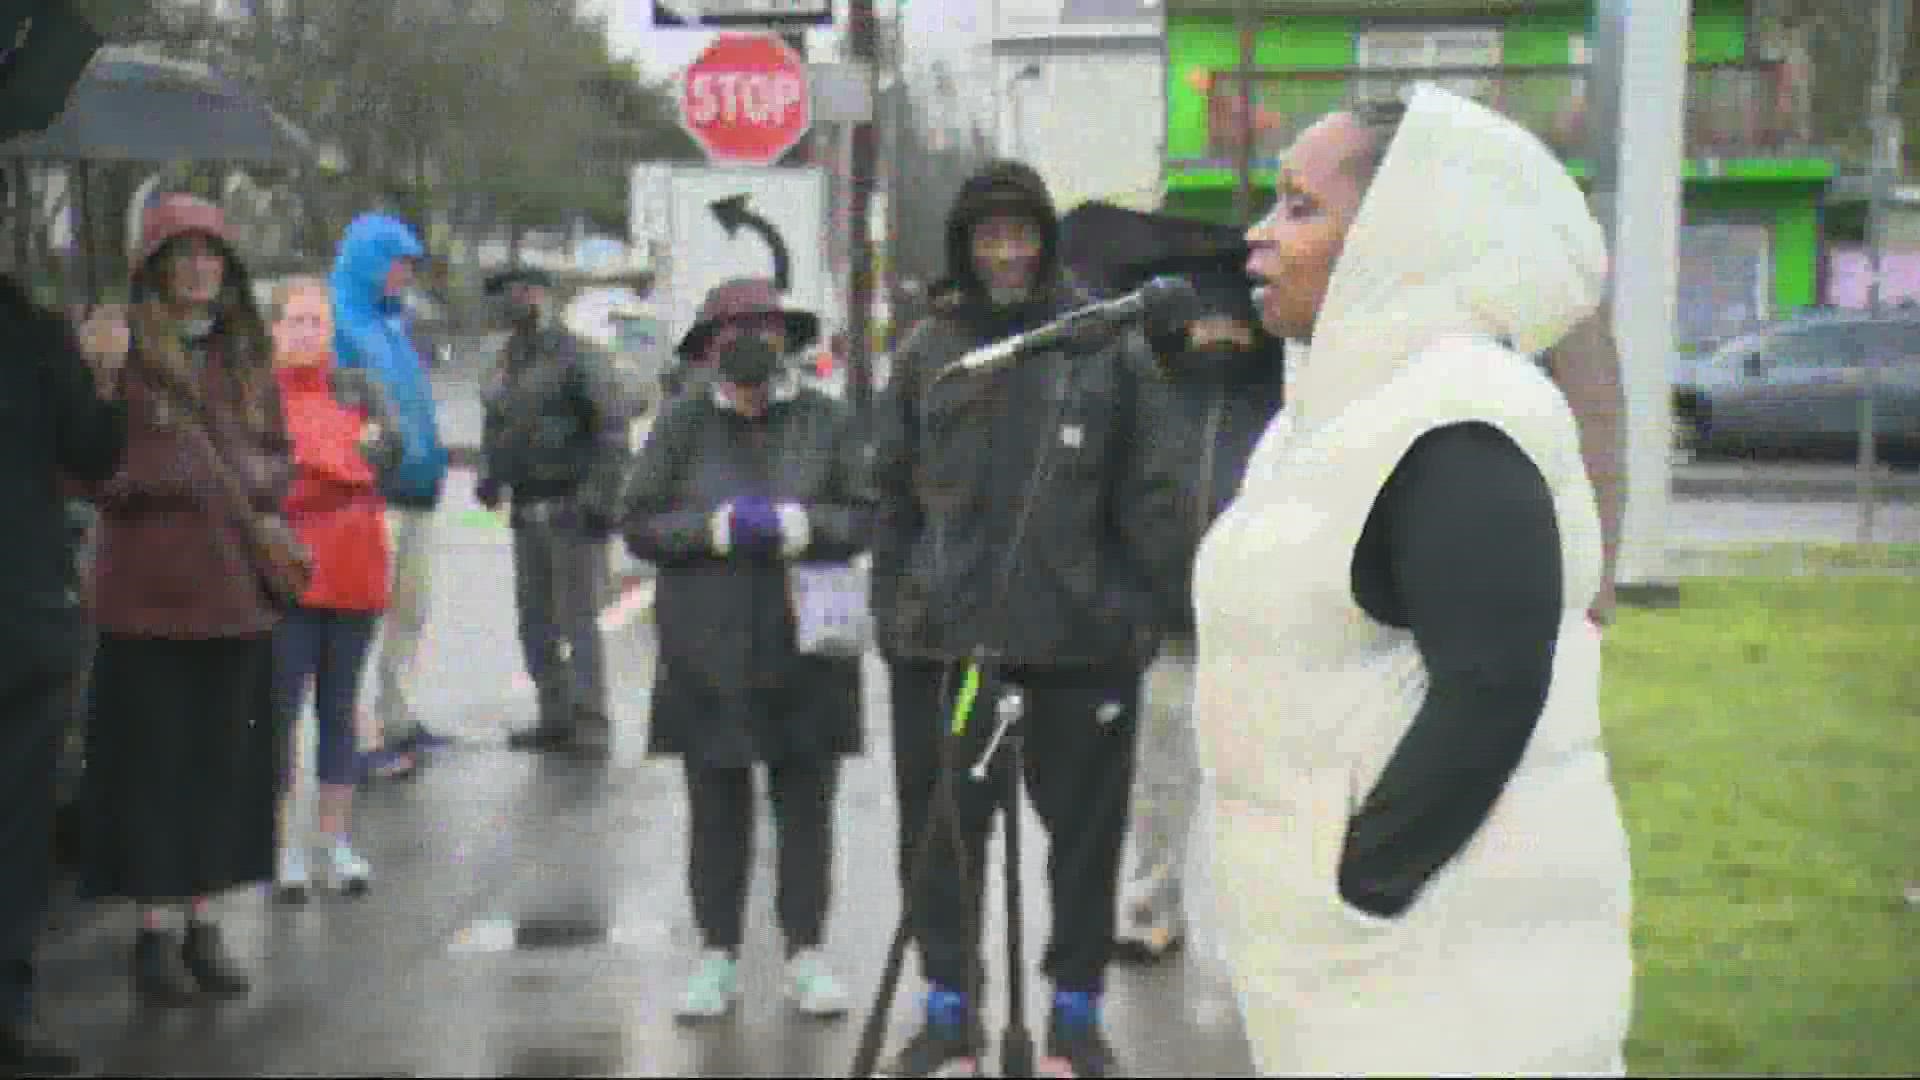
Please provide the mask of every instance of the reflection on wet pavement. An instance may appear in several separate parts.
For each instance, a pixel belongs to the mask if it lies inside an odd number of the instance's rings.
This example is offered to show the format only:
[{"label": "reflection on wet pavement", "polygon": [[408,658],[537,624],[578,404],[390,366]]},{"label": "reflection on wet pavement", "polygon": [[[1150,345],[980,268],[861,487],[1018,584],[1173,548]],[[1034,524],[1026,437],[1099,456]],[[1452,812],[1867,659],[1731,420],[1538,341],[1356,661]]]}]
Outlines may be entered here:
[{"label": "reflection on wet pavement", "polygon": [[[377,871],[372,895],[356,901],[326,894],[303,908],[279,908],[254,891],[220,902],[231,946],[251,967],[257,986],[250,1000],[159,1015],[135,1009],[125,982],[133,913],[123,905],[69,912],[42,956],[42,1013],[50,1029],[118,1076],[845,1076],[862,1016],[826,1024],[793,1016],[780,996],[781,945],[772,912],[772,837],[763,808],[741,975],[747,997],[732,1019],[694,1031],[674,1025],[671,1011],[696,946],[684,894],[685,814],[677,767],[632,757],[642,729],[650,657],[640,626],[609,640],[616,680],[618,763],[607,768],[507,753],[500,743],[506,729],[531,720],[531,704],[509,688],[518,664],[508,589],[473,588],[472,582],[506,581],[505,537],[466,531],[441,545],[436,613],[421,687],[430,725],[465,739],[415,781],[374,788],[363,797],[358,840]],[[1250,1066],[1228,988],[1198,954],[1161,971],[1115,970],[1108,1025],[1132,1076],[1246,1075]],[[892,859],[892,795],[884,723],[873,723],[868,755],[848,766],[839,811],[836,899],[828,949],[862,1010],[870,999],[898,915]],[[1045,936],[1043,844],[1033,843],[1027,857],[1029,969]],[[989,937],[988,1030],[997,1032],[1004,1004],[1003,949]],[[916,1017],[912,965],[890,1018],[896,1042]],[[1045,984],[1028,972],[1032,1027],[1044,1025]],[[884,717],[884,681],[873,678],[869,717]]]}]

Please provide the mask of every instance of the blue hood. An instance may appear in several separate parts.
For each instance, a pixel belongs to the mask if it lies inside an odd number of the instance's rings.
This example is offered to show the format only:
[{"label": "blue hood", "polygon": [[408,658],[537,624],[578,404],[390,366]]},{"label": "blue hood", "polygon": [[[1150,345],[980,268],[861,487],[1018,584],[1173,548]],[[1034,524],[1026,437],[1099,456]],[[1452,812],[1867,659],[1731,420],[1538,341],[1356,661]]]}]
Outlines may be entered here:
[{"label": "blue hood", "polygon": [[393,217],[370,213],[353,221],[342,239],[331,282],[335,308],[335,363],[341,369],[365,369],[375,376],[391,398],[404,447],[401,465],[383,479],[383,493],[392,504],[424,509],[438,504],[448,465],[448,454],[440,440],[433,387],[412,338],[409,318],[398,299],[385,296],[385,279],[396,258],[421,256],[424,250],[410,228]]},{"label": "blue hood", "polygon": [[382,214],[365,214],[355,219],[348,227],[341,242],[332,275],[336,297],[344,305],[362,309],[391,308],[398,300],[386,296],[385,286],[387,274],[396,259],[423,257],[425,249],[411,228],[396,218]]}]

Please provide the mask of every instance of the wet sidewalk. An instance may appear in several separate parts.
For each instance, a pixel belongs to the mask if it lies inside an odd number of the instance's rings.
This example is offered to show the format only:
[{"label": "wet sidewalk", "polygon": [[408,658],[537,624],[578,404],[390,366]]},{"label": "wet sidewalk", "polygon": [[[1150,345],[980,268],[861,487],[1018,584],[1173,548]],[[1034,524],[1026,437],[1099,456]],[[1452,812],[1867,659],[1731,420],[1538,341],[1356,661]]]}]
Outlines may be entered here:
[{"label": "wet sidewalk", "polygon": [[[506,530],[489,526],[459,494],[443,517],[435,610],[419,683],[429,725],[463,740],[415,780],[374,788],[361,799],[359,841],[377,870],[372,895],[356,900],[320,895],[303,908],[279,908],[257,891],[222,900],[230,941],[257,976],[248,1001],[157,1015],[135,1009],[125,980],[133,914],[124,907],[88,909],[52,939],[42,957],[42,1011],[50,1029],[116,1075],[649,1076],[844,1076],[898,915],[893,866],[892,797],[880,670],[869,668],[869,754],[848,764],[840,803],[836,901],[829,946],[860,1008],[840,1023],[809,1022],[788,1012],[779,998],[779,941],[772,914],[771,836],[763,816],[744,965],[747,1000],[735,1018],[703,1030],[677,1027],[671,1012],[694,947],[684,888],[685,818],[677,766],[638,757],[652,656],[644,617],[608,633],[616,685],[616,763],[601,767],[508,753],[504,733],[532,719],[532,699],[517,688]],[[1199,954],[1151,972],[1116,969],[1108,1007],[1110,1030],[1131,1076],[1246,1075],[1250,1067],[1227,986]],[[1029,813],[1026,882],[1031,969],[1045,935],[1042,835]],[[912,963],[887,1044],[894,1046],[917,1017]],[[989,911],[989,980],[1003,988],[998,908]],[[1045,985],[1029,977],[1030,1022],[1044,1023]],[[1003,990],[990,990],[989,1031],[998,1031]]]}]

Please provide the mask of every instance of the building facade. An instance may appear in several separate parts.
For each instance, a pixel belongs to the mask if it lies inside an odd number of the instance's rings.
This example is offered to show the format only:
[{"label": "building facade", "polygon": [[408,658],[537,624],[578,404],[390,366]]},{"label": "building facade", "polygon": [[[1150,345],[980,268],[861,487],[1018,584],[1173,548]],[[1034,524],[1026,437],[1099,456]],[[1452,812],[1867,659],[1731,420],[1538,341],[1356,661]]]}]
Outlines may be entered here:
[{"label": "building facade", "polygon": [[1163,162],[1165,54],[1159,0],[999,0],[995,7],[991,45],[996,145],[1000,154],[1025,160],[1043,174],[1062,209],[1095,198],[1152,206],[1158,203]]},{"label": "building facade", "polygon": [[[1470,94],[1526,125],[1562,154],[1575,176],[1585,175],[1585,75],[1592,4],[1583,0],[1490,0],[1438,3],[1411,0],[1260,0],[1252,43],[1251,115],[1243,115],[1239,71],[1242,49],[1232,0],[1169,0],[1166,22],[1166,206],[1173,211],[1215,220],[1232,220],[1242,138],[1251,135],[1255,191],[1269,191],[1278,154],[1315,118],[1351,102],[1396,94],[1412,81],[1431,80]],[[1824,294],[1822,208],[1835,165],[1810,139],[1804,64],[1764,56],[1755,39],[1747,0],[1694,0],[1691,14],[1677,340],[1683,349],[1718,339],[1746,326],[1817,304]]]}]

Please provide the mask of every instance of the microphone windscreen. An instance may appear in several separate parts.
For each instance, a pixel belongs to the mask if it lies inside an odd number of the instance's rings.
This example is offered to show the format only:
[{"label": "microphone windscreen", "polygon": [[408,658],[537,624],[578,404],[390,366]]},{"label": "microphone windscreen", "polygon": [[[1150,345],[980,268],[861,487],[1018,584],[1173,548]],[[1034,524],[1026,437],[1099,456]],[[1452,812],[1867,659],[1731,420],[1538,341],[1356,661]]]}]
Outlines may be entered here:
[{"label": "microphone windscreen", "polygon": [[1138,290],[1143,320],[1149,331],[1184,327],[1202,315],[1202,304],[1198,293],[1191,281],[1185,277],[1168,275],[1153,277]]}]

